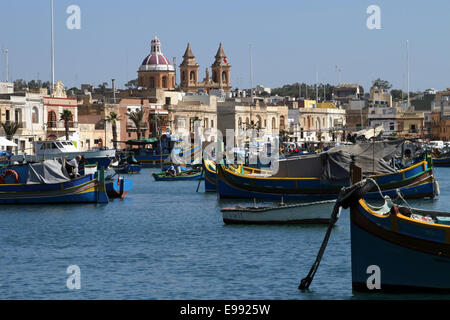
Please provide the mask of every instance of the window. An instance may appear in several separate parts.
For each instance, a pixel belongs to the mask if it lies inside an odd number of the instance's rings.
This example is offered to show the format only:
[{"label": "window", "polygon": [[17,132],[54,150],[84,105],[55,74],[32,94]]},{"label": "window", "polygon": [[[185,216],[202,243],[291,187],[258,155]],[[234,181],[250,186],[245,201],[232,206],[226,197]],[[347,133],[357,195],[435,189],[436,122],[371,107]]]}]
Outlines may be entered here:
[{"label": "window", "polygon": [[155,86],[155,82],[154,77],[150,77],[149,86],[150,88],[154,88]]},{"label": "window", "polygon": [[167,87],[167,78],[165,75],[162,79],[162,87],[165,88]]},{"label": "window", "polygon": [[190,81],[195,81],[195,73],[196,72],[192,71],[190,73]]},{"label": "window", "polygon": [[226,72],[222,72],[222,82],[225,82],[226,84],[227,80],[227,76]]},{"label": "window", "polygon": [[39,123],[39,116],[38,109],[37,107],[33,107],[32,110],[32,123]]},{"label": "window", "polygon": [[171,98],[170,97],[166,97],[165,99],[165,103],[166,105],[170,105],[171,103]]},{"label": "window", "polygon": [[211,128],[214,128],[214,120],[211,120]]},{"label": "window", "polygon": [[48,123],[48,127],[53,128],[57,127],[56,126],[56,123],[57,119],[55,111],[49,111],[48,113],[48,117],[47,121]]},{"label": "window", "polygon": [[284,116],[280,116],[280,129],[284,130],[285,128],[285,120]]}]

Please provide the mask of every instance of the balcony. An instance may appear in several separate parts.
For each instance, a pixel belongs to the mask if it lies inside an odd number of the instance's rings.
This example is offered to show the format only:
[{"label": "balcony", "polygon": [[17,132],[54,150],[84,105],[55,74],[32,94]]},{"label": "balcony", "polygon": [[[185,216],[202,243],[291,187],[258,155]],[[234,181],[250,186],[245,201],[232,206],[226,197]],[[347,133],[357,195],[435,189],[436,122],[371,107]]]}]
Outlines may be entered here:
[{"label": "balcony", "polygon": [[[136,128],[135,124],[133,124],[127,123],[127,124],[126,128],[127,132],[136,132]],[[141,126],[141,130],[147,130],[148,128],[148,123],[142,123]]]},{"label": "balcony", "polygon": [[[47,124],[47,130],[52,130],[56,131],[65,130],[65,125],[64,121],[49,121]],[[73,130],[79,127],[77,122],[70,121],[68,122],[69,130]]]}]

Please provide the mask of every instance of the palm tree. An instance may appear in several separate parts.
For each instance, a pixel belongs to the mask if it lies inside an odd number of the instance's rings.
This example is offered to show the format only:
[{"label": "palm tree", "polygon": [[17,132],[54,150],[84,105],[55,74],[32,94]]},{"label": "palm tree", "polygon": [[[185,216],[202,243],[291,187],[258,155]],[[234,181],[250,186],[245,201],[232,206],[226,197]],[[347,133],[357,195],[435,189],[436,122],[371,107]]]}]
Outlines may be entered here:
[{"label": "palm tree", "polygon": [[289,136],[289,132],[283,129],[279,131],[279,135],[283,142],[286,142],[288,140]]},{"label": "palm tree", "polygon": [[66,109],[60,114],[60,120],[64,121],[65,131],[65,135],[67,142],[69,139],[69,122],[72,121],[73,117],[72,112]]},{"label": "palm tree", "polygon": [[[159,136],[161,134],[162,130],[162,121],[164,121],[164,117],[161,115],[154,115],[153,119],[154,123],[154,134],[155,136]],[[152,127],[149,118],[149,128],[151,128]],[[149,134],[150,135],[151,135],[150,131]]]},{"label": "palm tree", "polygon": [[141,107],[139,110],[131,112],[128,115],[129,119],[135,124],[137,135],[137,140],[141,140],[141,135],[142,127],[144,116],[144,109]]},{"label": "palm tree", "polygon": [[[5,130],[6,139],[11,141],[13,140],[13,136],[15,135],[17,131],[21,126],[19,122],[11,121],[7,121],[1,124],[3,128],[4,132]],[[8,152],[11,152],[12,148],[13,147],[8,146],[7,148]]]},{"label": "palm tree", "polygon": [[117,149],[117,121],[119,121],[121,120],[120,116],[116,113],[114,112],[110,112],[109,116],[106,118],[106,122],[110,122],[112,127],[113,141],[114,150],[115,149]]}]

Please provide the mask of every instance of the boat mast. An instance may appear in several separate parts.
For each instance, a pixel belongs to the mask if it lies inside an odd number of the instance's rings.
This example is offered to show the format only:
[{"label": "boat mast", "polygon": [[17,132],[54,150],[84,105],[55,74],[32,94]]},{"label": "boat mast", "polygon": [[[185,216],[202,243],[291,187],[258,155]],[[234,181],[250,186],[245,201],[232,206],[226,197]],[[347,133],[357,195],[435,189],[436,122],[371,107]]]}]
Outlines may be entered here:
[{"label": "boat mast", "polygon": [[55,80],[54,71],[54,17],[53,12],[54,7],[53,0],[51,0],[51,91],[53,90],[54,86],[54,78]]},{"label": "boat mast", "polygon": [[406,40],[406,50],[407,74],[407,107],[411,106],[410,105],[410,83],[409,66],[409,55],[408,40]]}]

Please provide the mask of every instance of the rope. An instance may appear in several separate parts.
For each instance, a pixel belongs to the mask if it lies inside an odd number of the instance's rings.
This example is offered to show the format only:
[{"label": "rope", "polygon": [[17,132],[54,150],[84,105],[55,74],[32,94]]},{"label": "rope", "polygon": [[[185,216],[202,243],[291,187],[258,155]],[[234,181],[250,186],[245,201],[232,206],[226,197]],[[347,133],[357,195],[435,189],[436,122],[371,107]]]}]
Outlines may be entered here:
[{"label": "rope", "polygon": [[[351,205],[350,204],[360,198],[371,189],[373,188],[373,182],[377,185],[374,179],[365,179],[349,187],[342,188],[337,199],[335,204],[331,215],[329,224],[324,239],[317,255],[316,259],[311,268],[307,276],[301,280],[300,284],[298,288],[302,290],[308,289],[320,264],[322,258],[325,250],[332,230],[334,226],[338,219],[340,207],[347,208]],[[381,195],[381,189],[380,192]]]},{"label": "rope", "polygon": [[332,229],[337,221],[338,217],[339,209],[341,205],[341,200],[342,190],[334,206],[326,233],[320,249],[317,256],[315,261],[312,266],[307,276],[301,280],[299,287],[300,290],[308,289],[320,264],[323,255],[327,245]]}]

